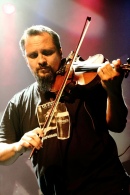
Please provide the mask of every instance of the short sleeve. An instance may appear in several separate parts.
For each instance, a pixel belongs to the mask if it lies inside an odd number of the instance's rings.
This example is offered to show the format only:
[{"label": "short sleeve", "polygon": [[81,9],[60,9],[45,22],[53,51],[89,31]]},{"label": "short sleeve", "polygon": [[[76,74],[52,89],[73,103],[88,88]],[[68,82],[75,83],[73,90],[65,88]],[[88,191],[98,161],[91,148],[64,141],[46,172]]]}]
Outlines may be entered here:
[{"label": "short sleeve", "polygon": [[20,137],[20,134],[19,129],[20,131],[19,123],[18,110],[16,108],[15,104],[10,101],[7,106],[2,117],[0,124],[0,142],[12,143],[18,141],[19,141]]}]

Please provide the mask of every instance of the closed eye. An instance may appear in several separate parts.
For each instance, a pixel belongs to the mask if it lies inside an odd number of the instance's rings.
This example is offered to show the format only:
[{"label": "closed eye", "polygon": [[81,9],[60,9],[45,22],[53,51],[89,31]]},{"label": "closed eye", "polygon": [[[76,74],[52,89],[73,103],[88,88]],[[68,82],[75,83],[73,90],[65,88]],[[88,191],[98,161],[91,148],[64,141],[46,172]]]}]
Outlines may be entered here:
[{"label": "closed eye", "polygon": [[38,55],[35,51],[34,53],[31,53],[27,55],[28,57],[33,59],[37,58]]},{"label": "closed eye", "polygon": [[43,55],[48,56],[52,55],[55,51],[56,50],[43,50],[42,53]]}]

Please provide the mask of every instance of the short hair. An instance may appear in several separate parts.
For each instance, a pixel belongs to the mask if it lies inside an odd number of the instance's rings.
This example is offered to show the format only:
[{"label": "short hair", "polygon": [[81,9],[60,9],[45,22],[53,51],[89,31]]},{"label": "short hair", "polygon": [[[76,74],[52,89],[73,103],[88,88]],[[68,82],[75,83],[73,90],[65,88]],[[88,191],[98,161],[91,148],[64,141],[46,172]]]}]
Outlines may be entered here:
[{"label": "short hair", "polygon": [[25,40],[27,36],[39,35],[43,33],[44,32],[46,32],[52,36],[54,43],[58,51],[60,51],[61,48],[60,37],[55,31],[50,28],[46,26],[40,25],[36,25],[32,26],[26,29],[23,34],[19,42],[20,48],[24,56],[25,48]]}]

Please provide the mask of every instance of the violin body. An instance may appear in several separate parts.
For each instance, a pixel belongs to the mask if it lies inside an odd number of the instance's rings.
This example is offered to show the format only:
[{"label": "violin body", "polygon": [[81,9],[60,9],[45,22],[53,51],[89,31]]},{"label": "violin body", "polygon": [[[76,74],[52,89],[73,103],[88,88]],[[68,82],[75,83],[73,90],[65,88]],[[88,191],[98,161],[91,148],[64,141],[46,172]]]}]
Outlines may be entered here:
[{"label": "violin body", "polygon": [[[66,84],[67,85],[71,83],[75,84],[75,85],[79,84],[80,85],[85,85],[89,84],[90,86],[96,84],[100,80],[97,74],[97,64],[101,66],[101,65],[105,60],[104,56],[101,54],[97,54],[93,56],[89,56],[89,58],[85,61],[81,60],[80,62],[80,58],[83,59],[80,57],[78,57],[73,65],[73,66],[72,70],[71,70],[68,78]],[[59,71],[54,84],[51,91],[53,92],[57,92],[60,88],[64,79],[65,71],[63,75],[63,68],[62,66],[62,71]],[[66,64],[65,67],[64,71],[69,68],[69,64]],[[59,72],[62,72],[62,74],[59,74]],[[89,69],[86,68],[89,67]],[[96,63],[96,67],[95,65]]]},{"label": "violin body", "polygon": [[93,56],[89,56],[89,58],[85,61],[75,61],[77,62],[73,64],[73,66],[75,74],[75,79],[77,83],[77,84],[82,85],[90,84],[91,82],[95,82],[95,78],[97,78],[99,81],[99,77],[97,75],[97,64],[100,64],[101,67],[101,64],[105,62],[105,59],[103,55],[101,54],[97,54]]}]

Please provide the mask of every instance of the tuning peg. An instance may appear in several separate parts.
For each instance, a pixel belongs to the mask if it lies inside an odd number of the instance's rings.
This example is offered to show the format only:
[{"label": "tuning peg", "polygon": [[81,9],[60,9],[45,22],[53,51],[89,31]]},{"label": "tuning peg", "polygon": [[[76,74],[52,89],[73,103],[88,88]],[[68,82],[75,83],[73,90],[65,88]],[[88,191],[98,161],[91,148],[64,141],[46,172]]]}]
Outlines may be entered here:
[{"label": "tuning peg", "polygon": [[127,58],[127,63],[130,64],[130,58]]}]

